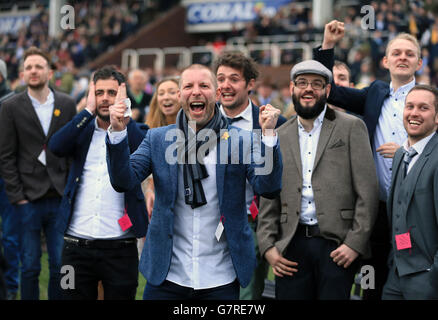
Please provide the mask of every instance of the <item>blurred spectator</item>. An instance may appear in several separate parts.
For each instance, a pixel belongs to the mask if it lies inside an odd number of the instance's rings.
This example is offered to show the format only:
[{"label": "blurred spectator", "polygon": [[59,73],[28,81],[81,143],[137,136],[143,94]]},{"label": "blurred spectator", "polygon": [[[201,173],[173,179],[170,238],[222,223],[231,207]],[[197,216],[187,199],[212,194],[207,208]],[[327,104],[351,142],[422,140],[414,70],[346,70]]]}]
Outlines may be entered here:
[{"label": "blurred spectator", "polygon": [[263,79],[256,89],[256,94],[252,94],[250,98],[253,100],[256,105],[261,106],[268,104],[270,104],[272,99],[273,99],[273,95],[275,88],[274,84],[271,82],[270,78],[266,77],[268,78]]},{"label": "blurred spectator", "polygon": [[282,115],[284,115],[292,102],[291,94],[289,88],[289,82],[285,80],[280,86],[278,94],[271,102],[270,104],[275,107],[281,110]]},{"label": "blurred spectator", "polygon": [[140,122],[145,122],[146,108],[148,107],[151,100],[151,95],[145,92],[145,89],[148,82],[148,77],[145,71],[138,69],[136,69],[129,72],[128,77],[128,96],[131,100],[132,117],[135,121]]}]

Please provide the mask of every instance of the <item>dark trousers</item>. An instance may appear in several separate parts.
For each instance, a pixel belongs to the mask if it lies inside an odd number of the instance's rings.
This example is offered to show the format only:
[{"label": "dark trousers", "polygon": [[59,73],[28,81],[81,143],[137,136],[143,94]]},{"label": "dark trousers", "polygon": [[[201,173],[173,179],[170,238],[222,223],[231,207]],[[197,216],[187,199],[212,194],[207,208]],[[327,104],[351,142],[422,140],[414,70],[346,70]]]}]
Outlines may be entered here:
[{"label": "dark trousers", "polygon": [[291,276],[276,277],[275,281],[276,285],[276,298],[280,300],[334,300],[349,299],[355,273],[359,264],[357,259],[346,269],[337,265],[330,256],[330,253],[338,247],[335,241],[325,239],[319,236],[307,237],[304,229],[300,224],[297,230],[289,245],[285,254],[285,258],[298,263],[297,267],[298,271]]},{"label": "dark trousers", "polygon": [[396,267],[394,263],[390,270],[388,277],[388,280],[385,285],[382,296],[382,300],[438,300],[438,272],[433,269],[426,271],[418,272],[413,274],[405,275],[401,277],[399,275]]},{"label": "dark trousers", "polygon": [[237,280],[229,284],[213,288],[196,290],[192,288],[182,286],[166,280],[160,286],[154,286],[147,282],[144,292],[143,299],[146,300],[239,300],[239,284]]},{"label": "dark trousers", "polygon": [[379,210],[378,214],[370,239],[372,258],[361,261],[363,265],[369,265],[373,267],[375,272],[375,289],[369,289],[363,290],[363,300],[381,300],[383,289],[387,279],[389,271],[388,264],[388,258],[391,246],[390,237],[390,232],[387,214],[386,203],[381,201],[379,204]]},{"label": "dark trousers", "polygon": [[[63,289],[63,278],[72,275],[69,273],[61,274],[61,286],[64,300],[97,300],[97,295],[98,281],[102,281],[105,300],[134,300],[136,295],[136,290],[138,283],[138,254],[135,241],[125,246],[117,248],[109,248],[87,247],[72,244],[65,241],[62,256],[62,266],[69,266],[73,267],[74,278],[72,278],[74,285],[74,290],[69,286]],[[101,240],[104,241],[113,241],[111,240]]]}]

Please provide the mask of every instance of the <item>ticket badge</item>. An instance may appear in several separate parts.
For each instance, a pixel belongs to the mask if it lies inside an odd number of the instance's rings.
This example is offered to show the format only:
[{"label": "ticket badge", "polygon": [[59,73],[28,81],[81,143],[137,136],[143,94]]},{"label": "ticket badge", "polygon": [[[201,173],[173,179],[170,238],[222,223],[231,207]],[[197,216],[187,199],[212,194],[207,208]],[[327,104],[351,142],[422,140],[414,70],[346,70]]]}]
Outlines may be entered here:
[{"label": "ticket badge", "polygon": [[396,246],[397,250],[411,249],[412,247],[410,235],[410,234],[409,230],[407,233],[399,234],[400,235],[395,235]]},{"label": "ticket badge", "polygon": [[123,232],[124,231],[125,231],[131,227],[132,227],[132,223],[129,217],[126,212],[125,213],[118,221],[119,224]]},{"label": "ticket badge", "polygon": [[225,221],[224,216],[221,216],[219,223],[215,232],[215,235],[218,242],[219,242],[222,234],[224,230],[223,220],[224,222],[224,219]]}]

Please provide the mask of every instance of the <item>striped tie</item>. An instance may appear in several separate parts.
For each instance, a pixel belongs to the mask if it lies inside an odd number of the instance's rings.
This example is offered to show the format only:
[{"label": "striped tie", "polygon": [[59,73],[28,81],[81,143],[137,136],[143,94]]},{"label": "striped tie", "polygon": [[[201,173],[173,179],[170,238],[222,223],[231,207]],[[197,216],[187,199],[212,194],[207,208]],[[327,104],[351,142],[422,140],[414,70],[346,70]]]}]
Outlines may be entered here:
[{"label": "striped tie", "polygon": [[404,154],[405,152],[403,160],[404,164],[404,177],[406,177],[408,170],[409,165],[415,155],[417,155],[417,151],[412,147],[411,147],[406,151],[405,149]]}]

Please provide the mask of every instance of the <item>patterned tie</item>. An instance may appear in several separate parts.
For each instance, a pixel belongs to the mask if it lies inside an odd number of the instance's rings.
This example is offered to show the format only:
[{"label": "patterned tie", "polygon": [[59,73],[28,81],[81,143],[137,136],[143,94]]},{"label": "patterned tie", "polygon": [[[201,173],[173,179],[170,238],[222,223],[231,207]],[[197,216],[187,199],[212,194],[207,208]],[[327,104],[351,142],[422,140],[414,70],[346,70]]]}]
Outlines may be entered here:
[{"label": "patterned tie", "polygon": [[404,154],[405,152],[403,160],[404,164],[404,177],[406,177],[408,170],[409,165],[415,155],[417,155],[417,151],[412,147],[411,147],[406,151],[405,149]]},{"label": "patterned tie", "polygon": [[233,118],[231,118],[227,117],[228,122],[231,126],[234,122],[242,120],[244,118],[241,116]]}]

